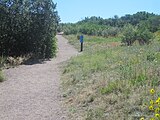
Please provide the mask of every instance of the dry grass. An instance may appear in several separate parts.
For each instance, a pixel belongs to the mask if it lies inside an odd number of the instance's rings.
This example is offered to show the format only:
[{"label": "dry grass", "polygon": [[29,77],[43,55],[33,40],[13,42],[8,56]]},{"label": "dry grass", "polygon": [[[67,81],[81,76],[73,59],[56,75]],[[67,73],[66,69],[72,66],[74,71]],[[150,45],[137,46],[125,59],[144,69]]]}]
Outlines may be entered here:
[{"label": "dry grass", "polygon": [[24,63],[24,62],[30,58],[30,55],[25,55],[27,56],[13,57],[9,57],[1,56],[0,59],[0,82],[3,82],[5,80],[5,76],[3,74],[2,69],[7,69],[11,67],[15,67],[19,65]]}]

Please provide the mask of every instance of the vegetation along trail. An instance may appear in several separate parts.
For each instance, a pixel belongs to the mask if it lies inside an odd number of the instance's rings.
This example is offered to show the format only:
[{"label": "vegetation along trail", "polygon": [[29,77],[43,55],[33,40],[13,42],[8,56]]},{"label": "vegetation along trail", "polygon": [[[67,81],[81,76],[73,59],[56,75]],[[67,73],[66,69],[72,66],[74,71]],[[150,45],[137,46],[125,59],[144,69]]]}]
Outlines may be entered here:
[{"label": "vegetation along trail", "polygon": [[60,63],[61,63],[67,60],[78,53],[73,47],[68,44],[66,39],[59,35],[57,35],[58,41],[58,53],[56,58],[50,61],[46,61],[45,63],[40,64],[26,65],[22,65],[18,67],[9,69],[4,71],[6,75],[7,80],[4,82],[0,84],[0,120],[63,120],[67,119],[65,113],[65,111],[62,106],[60,100],[61,102],[60,85],[60,71],[59,67]]}]

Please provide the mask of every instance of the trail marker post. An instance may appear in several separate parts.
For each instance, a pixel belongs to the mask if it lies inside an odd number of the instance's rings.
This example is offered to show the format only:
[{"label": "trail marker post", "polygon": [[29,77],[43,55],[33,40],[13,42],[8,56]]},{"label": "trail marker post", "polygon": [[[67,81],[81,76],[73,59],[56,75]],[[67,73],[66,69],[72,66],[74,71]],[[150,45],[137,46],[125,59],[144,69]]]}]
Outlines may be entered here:
[{"label": "trail marker post", "polygon": [[80,51],[81,53],[83,50],[83,38],[84,38],[82,34],[80,37],[81,48]]}]

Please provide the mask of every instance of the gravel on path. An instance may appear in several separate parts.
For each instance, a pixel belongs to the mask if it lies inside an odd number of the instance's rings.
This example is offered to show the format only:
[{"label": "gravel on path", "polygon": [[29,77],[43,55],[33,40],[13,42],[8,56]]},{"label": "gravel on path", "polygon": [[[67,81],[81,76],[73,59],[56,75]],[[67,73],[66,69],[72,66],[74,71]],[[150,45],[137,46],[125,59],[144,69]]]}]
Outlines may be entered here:
[{"label": "gravel on path", "polygon": [[36,64],[30,65],[21,65],[15,68],[4,70],[5,75],[7,80],[2,83],[0,83],[0,120],[67,120],[67,116],[64,108],[63,107],[61,100],[62,100],[60,90],[60,77],[61,73],[60,70],[59,65],[63,62],[78,54],[77,50],[76,50],[70,45],[69,45],[67,40],[60,35],[57,35],[58,43],[58,50],[57,57],[53,59],[50,61],[46,61],[43,63]]}]

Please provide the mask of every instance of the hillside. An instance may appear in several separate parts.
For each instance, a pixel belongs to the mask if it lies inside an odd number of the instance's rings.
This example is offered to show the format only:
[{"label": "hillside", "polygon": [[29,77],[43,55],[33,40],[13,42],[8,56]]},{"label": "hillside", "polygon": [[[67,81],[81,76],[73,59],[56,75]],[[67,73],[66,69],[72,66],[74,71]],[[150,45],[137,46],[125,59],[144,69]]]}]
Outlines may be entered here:
[{"label": "hillside", "polygon": [[64,103],[68,109],[70,119],[73,120],[77,119],[80,120],[160,120],[160,114],[159,106],[160,102],[160,87],[159,89],[160,81],[160,36],[160,16],[152,13],[143,12],[139,12],[132,15],[126,15],[122,17],[115,16],[114,18],[105,19],[98,17],[85,18],[85,19],[74,24],[69,23],[67,24],[61,24],[62,31],[66,34],[65,36],[69,41],[73,45],[80,51],[80,44],[77,39],[80,34],[84,35],[84,51],[81,55],[71,59],[64,68],[62,79]]}]

